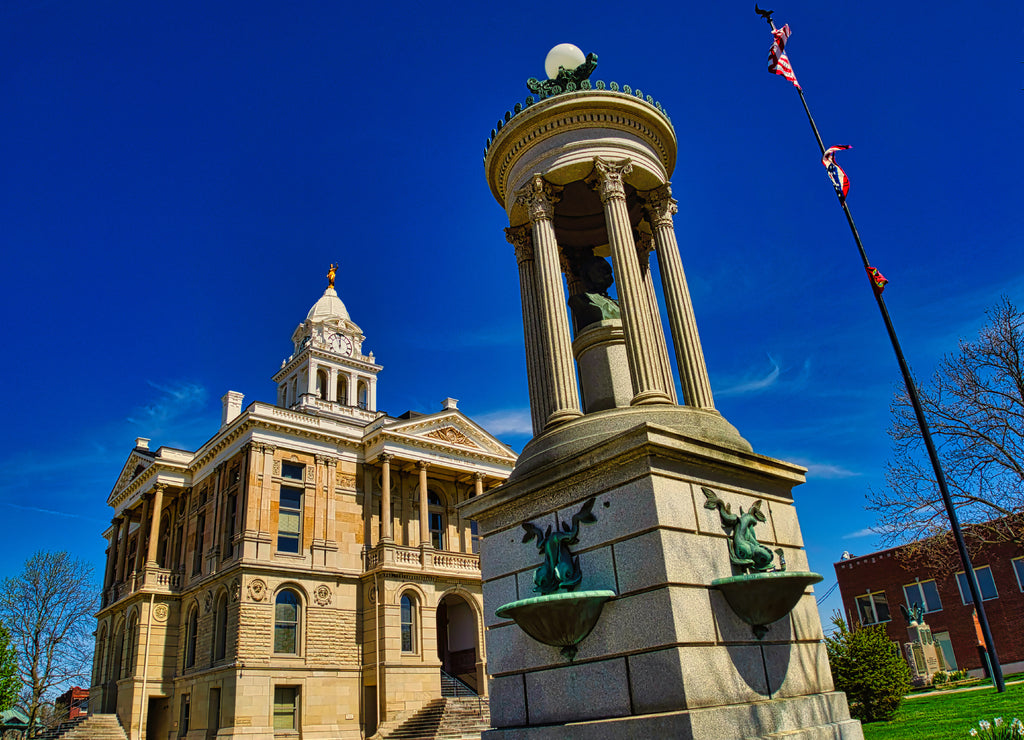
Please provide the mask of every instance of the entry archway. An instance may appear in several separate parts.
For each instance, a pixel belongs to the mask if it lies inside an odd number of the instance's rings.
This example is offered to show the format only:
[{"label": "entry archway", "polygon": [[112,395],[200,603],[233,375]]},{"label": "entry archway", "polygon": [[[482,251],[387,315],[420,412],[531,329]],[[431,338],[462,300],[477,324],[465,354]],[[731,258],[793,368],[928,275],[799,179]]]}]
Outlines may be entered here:
[{"label": "entry archway", "polygon": [[478,649],[478,617],[475,609],[461,594],[448,593],[439,602],[436,610],[438,658],[444,671],[458,679],[479,694],[481,690],[478,669],[479,654]]}]

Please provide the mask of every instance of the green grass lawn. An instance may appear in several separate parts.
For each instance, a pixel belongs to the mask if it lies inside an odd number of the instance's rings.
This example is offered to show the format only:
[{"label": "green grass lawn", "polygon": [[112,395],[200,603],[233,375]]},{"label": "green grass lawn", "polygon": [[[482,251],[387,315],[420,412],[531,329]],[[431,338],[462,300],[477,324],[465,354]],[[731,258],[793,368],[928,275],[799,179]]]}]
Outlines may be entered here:
[{"label": "green grass lawn", "polygon": [[970,729],[977,726],[977,722],[982,719],[992,720],[1000,715],[1008,722],[1015,717],[1024,718],[1024,683],[1007,686],[1006,692],[1000,694],[990,687],[979,690],[944,694],[904,700],[893,721],[868,723],[863,726],[865,740],[966,740]]}]

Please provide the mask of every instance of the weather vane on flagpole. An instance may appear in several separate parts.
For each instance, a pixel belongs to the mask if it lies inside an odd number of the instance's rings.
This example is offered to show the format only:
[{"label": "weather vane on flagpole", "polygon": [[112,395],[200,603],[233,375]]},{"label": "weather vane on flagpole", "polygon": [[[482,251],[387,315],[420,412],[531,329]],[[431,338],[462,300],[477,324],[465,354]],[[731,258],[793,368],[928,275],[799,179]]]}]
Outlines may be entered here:
[{"label": "weather vane on flagpole", "polygon": [[912,374],[906,361],[882,295],[888,281],[870,263],[846,200],[849,189],[849,180],[834,159],[836,152],[851,148],[847,145],[825,148],[801,87],[784,50],[790,34],[789,24],[777,29],[772,18],[774,11],[761,9],[755,3],[755,12],[768,22],[774,40],[769,52],[768,71],[788,79],[796,88],[822,155],[822,163],[825,167],[851,230],[894,350],[904,381],[930,460],[965,571],[965,576],[977,613],[990,662],[993,682],[999,692],[1005,691],[1005,684],[972,563],[964,540],[957,513],[952,501]]}]

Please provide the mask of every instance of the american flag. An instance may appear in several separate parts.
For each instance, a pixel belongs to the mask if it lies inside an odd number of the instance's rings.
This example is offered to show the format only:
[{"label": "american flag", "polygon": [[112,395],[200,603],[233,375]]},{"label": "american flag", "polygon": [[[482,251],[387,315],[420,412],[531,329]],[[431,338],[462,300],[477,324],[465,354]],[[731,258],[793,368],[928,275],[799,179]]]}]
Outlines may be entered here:
[{"label": "american flag", "polygon": [[822,163],[825,167],[832,182],[841,201],[845,201],[850,185],[848,178],[844,170],[835,162],[834,157],[836,152],[852,148],[850,145],[841,145],[831,147],[824,152],[822,159]]},{"label": "american flag", "polygon": [[772,29],[774,42],[769,52],[768,69],[770,73],[781,75],[791,82],[798,90],[802,90],[796,78],[784,49],[786,43],[790,35],[790,29],[787,23],[780,29]]}]

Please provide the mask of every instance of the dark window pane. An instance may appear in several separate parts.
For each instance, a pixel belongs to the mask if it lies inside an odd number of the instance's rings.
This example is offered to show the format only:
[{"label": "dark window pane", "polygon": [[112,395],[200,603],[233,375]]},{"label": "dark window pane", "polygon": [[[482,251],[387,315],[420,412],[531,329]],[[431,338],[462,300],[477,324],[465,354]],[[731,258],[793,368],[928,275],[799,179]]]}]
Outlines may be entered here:
[{"label": "dark window pane", "polygon": [[920,583],[924,598],[926,611],[930,612],[942,610],[942,606],[935,580],[931,580]]},{"label": "dark window pane", "polygon": [[280,535],[278,538],[277,550],[281,552],[294,553],[299,553],[299,542],[297,537],[292,536]]},{"label": "dark window pane", "polygon": [[282,477],[290,479],[299,480],[303,479],[304,466],[302,465],[290,463],[282,463]]},{"label": "dark window pane", "polygon": [[275,626],[274,649],[274,653],[285,653],[292,654],[296,653],[296,626],[279,624]]},{"label": "dark window pane", "polygon": [[281,508],[298,509],[301,507],[303,489],[281,486],[280,503]]}]

